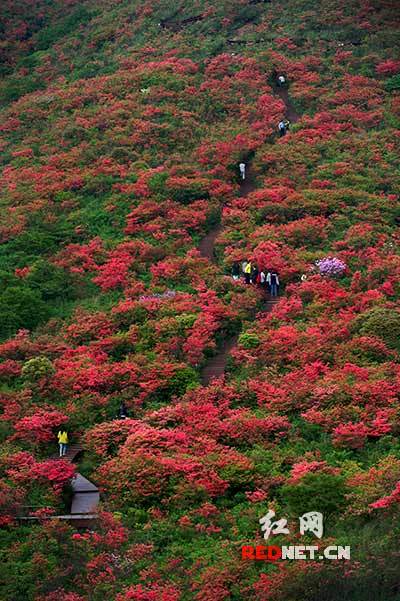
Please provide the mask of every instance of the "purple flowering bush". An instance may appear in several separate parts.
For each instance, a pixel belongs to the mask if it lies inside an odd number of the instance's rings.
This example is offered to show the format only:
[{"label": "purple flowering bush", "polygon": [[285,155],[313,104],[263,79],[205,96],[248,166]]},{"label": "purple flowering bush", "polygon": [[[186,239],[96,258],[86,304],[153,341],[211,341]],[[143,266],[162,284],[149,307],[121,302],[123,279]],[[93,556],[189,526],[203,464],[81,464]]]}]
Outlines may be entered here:
[{"label": "purple flowering bush", "polygon": [[324,276],[333,277],[338,277],[342,275],[346,269],[346,264],[338,258],[334,257],[327,257],[322,259],[315,262],[320,274]]}]

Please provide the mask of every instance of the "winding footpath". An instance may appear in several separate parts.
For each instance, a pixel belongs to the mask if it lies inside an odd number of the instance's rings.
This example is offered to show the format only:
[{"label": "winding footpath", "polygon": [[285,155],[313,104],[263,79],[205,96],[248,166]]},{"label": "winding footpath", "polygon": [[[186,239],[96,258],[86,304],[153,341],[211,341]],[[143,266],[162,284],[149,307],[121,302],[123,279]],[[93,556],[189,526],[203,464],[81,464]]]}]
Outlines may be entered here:
[{"label": "winding footpath", "polygon": [[[239,336],[239,333],[226,339],[217,354],[211,358],[202,370],[201,379],[202,384],[206,386],[210,384],[212,380],[221,378],[224,376],[227,364],[232,350],[236,347]],[[203,238],[198,247],[201,256],[216,264],[215,247],[217,238],[224,228],[221,222]],[[286,107],[285,114],[286,118],[292,123],[296,123],[300,118],[289,98],[288,88],[276,86],[273,91],[282,99]],[[240,187],[239,196],[244,197],[248,195],[257,188],[251,169],[251,165],[247,165],[247,174],[246,179],[242,182]],[[269,313],[278,301],[278,298],[273,298],[266,292],[263,304],[263,313]]]},{"label": "winding footpath", "polygon": [[[69,514],[50,516],[44,519],[52,519],[63,520],[73,524],[76,528],[85,528],[92,527],[97,519],[97,510],[100,499],[99,489],[93,483],[77,472],[71,483],[73,495]],[[226,339],[218,353],[211,358],[202,371],[201,379],[204,386],[209,385],[211,381],[223,377],[231,351],[236,347],[239,333]],[[201,256],[216,264],[215,248],[217,239],[224,226],[220,223],[203,238],[198,246]],[[277,88],[273,90],[284,102],[286,109],[286,116],[292,124],[298,121],[299,117],[290,100],[287,88]],[[256,182],[249,163],[248,162],[246,179],[240,184],[239,196],[244,197],[256,189]],[[80,443],[69,445],[65,458],[73,463],[84,450]],[[266,293],[262,312],[267,313],[272,310],[278,299],[272,298]],[[44,518],[26,516],[18,519],[26,521],[37,521]]]}]

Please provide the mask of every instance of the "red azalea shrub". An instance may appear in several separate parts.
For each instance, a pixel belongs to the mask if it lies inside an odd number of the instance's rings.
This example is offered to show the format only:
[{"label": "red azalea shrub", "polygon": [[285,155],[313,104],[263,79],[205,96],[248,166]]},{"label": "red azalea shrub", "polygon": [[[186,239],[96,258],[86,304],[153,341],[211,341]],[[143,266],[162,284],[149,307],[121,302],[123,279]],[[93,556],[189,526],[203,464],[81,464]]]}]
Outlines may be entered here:
[{"label": "red azalea shrub", "polygon": [[68,416],[61,412],[56,410],[40,409],[30,415],[23,417],[14,424],[15,433],[13,437],[14,439],[18,439],[37,444],[50,442],[54,437],[54,430],[67,423],[69,419]]},{"label": "red azalea shrub", "polygon": [[340,425],[333,430],[333,440],[335,445],[340,446],[349,447],[354,449],[358,449],[363,447],[366,441],[368,433],[368,429],[364,423],[348,423]]},{"label": "red azalea shrub", "polygon": [[116,601],[179,601],[181,598],[181,592],[173,585],[153,583],[154,584],[149,583],[145,586],[140,584],[128,587],[124,592],[120,593],[116,596]]},{"label": "red azalea shrub", "polygon": [[380,62],[376,67],[376,72],[380,75],[387,76],[394,75],[400,72],[400,60],[390,59]]}]

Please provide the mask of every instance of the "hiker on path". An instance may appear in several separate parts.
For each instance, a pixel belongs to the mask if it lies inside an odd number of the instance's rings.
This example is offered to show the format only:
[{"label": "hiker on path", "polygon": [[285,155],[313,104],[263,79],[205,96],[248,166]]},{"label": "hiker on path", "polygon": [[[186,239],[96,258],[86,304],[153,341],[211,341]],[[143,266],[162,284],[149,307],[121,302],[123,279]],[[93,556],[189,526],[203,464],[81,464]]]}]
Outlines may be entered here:
[{"label": "hiker on path", "polygon": [[284,121],[283,120],[279,122],[278,126],[280,137],[283,137],[286,133],[286,126]]},{"label": "hiker on path", "polygon": [[288,119],[284,119],[283,121],[285,125],[286,131],[289,131],[290,127],[290,121]]},{"label": "hiker on path", "polygon": [[270,291],[271,296],[275,297],[278,295],[279,281],[278,273],[274,270],[272,270],[268,272],[267,276],[267,280],[269,285]]},{"label": "hiker on path", "polygon": [[252,266],[250,262],[247,262],[244,272],[246,285],[251,283],[251,280]]},{"label": "hiker on path", "polygon": [[232,276],[235,281],[239,280],[240,274],[240,266],[238,261],[235,261],[233,264],[231,272],[232,274]]},{"label": "hiker on path", "polygon": [[266,275],[264,270],[262,269],[260,272],[259,276],[259,280],[260,286],[264,288],[266,285]]},{"label": "hiker on path", "polygon": [[124,402],[122,401],[119,408],[119,417],[120,419],[124,419],[128,417],[128,411],[126,406]]},{"label": "hiker on path", "polygon": [[66,455],[68,442],[68,435],[66,431],[64,430],[60,430],[57,435],[59,446],[59,456],[62,457]]},{"label": "hiker on path", "polygon": [[243,181],[244,179],[245,181],[246,164],[244,162],[240,162],[239,165],[240,175]]},{"label": "hiker on path", "polygon": [[245,274],[245,270],[248,262],[247,260],[244,260],[241,265],[241,267],[243,275]]},{"label": "hiker on path", "polygon": [[251,272],[251,278],[250,280],[252,284],[256,284],[259,272],[257,266],[253,266]]},{"label": "hiker on path", "polygon": [[278,76],[277,79],[278,86],[281,87],[286,83],[286,79],[282,74]]}]

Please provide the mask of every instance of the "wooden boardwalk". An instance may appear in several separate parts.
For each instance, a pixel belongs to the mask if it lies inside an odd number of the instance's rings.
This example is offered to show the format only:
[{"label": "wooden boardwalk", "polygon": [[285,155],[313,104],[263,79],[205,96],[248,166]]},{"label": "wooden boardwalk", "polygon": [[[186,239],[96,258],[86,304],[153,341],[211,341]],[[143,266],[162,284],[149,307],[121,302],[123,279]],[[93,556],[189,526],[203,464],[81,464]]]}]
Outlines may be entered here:
[{"label": "wooden boardwalk", "polygon": [[[45,520],[57,520],[68,521],[78,528],[87,528],[93,526],[97,520],[97,508],[100,501],[100,494],[98,488],[91,482],[79,473],[76,473],[71,482],[72,490],[73,491],[71,504],[70,513],[62,515],[53,515],[44,517],[28,516],[20,516],[19,521],[35,522]],[[72,462],[83,452],[83,448],[80,442],[68,445],[66,454],[64,458]],[[60,458],[58,454],[54,454],[51,458],[56,459]]]},{"label": "wooden boardwalk", "polygon": [[78,472],[72,482],[73,494],[71,508],[71,515],[78,514],[80,515],[85,514],[93,514],[95,513],[100,500],[100,496],[98,488],[92,483],[79,473]]},{"label": "wooden boardwalk", "polygon": [[[97,518],[96,511],[100,500],[100,496],[98,488],[86,478],[77,472],[71,483],[73,493],[70,512],[67,516],[56,516],[65,519],[69,519],[77,524],[77,520],[83,521],[86,526]],[[83,451],[83,447],[79,443],[68,445],[65,458],[72,462]]]},{"label": "wooden boardwalk", "polygon": [[[81,444],[79,443],[74,443],[72,444],[68,444],[66,453],[65,458],[66,459],[72,462],[75,461],[76,457],[81,453],[83,452],[83,448]],[[56,459],[60,458],[58,453],[54,453],[51,457],[52,459]]]}]

